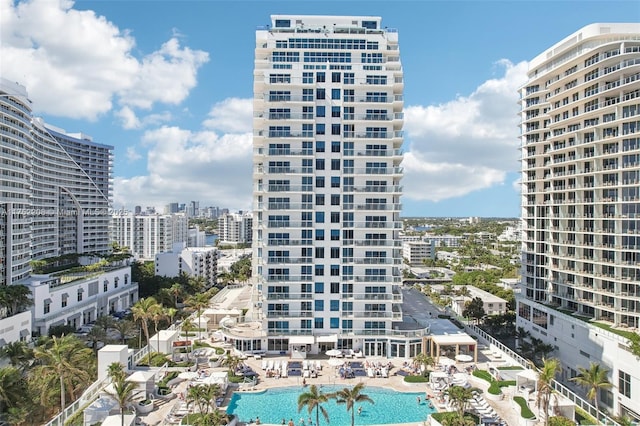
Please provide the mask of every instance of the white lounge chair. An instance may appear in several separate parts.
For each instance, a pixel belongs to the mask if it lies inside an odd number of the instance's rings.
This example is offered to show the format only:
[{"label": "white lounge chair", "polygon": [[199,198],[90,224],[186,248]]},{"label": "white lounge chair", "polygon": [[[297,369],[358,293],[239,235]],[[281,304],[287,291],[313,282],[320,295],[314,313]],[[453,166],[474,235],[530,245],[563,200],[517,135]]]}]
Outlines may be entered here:
[{"label": "white lounge chair", "polygon": [[273,360],[269,360],[267,368],[267,370],[273,370],[274,366],[274,362]]},{"label": "white lounge chair", "polygon": [[303,373],[303,378],[310,378],[310,370],[304,370]]},{"label": "white lounge chair", "polygon": [[375,376],[373,368],[368,368],[367,371],[367,376],[370,378],[376,377]]},{"label": "white lounge chair", "polygon": [[386,368],[382,368],[381,371],[381,377],[386,378],[388,377],[387,369]]},{"label": "white lounge chair", "polygon": [[309,368],[309,364],[307,360],[303,360],[303,370],[308,370]]},{"label": "white lounge chair", "polygon": [[262,360],[261,365],[262,370],[266,370],[268,365],[268,361],[266,360]]},{"label": "white lounge chair", "polygon": [[316,370],[319,371],[323,368],[322,367],[320,360],[316,360],[315,365]]}]

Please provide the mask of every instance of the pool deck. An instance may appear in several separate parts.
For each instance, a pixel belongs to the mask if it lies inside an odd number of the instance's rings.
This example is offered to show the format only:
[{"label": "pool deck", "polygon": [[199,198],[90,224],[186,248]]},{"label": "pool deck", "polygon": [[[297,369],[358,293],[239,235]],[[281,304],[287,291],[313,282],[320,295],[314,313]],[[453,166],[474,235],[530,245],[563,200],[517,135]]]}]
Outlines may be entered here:
[{"label": "pool deck", "polygon": [[[349,379],[341,379],[336,373],[336,367],[328,365],[328,356],[310,356],[308,360],[320,360],[322,367],[317,378],[306,378],[307,385],[320,385],[353,386],[362,381],[366,386],[387,388],[402,392],[424,392],[433,395],[433,391],[425,384],[407,384],[402,375],[396,375],[403,363],[408,360],[401,358],[381,359],[377,358],[378,361],[389,362],[394,366],[387,378],[358,377]],[[302,387],[303,378],[299,376],[293,377],[267,378],[262,369],[262,360],[249,357],[243,362],[259,374],[259,381],[254,387],[244,390],[239,390],[237,386],[231,383],[220,408],[225,408],[229,402],[233,392],[257,392],[280,387]],[[158,403],[155,410],[144,416],[139,416],[145,425],[153,426],[170,425],[165,420],[172,407],[182,399],[178,397],[169,401]],[[512,406],[511,400],[513,395],[505,395],[501,401],[487,401],[507,424],[513,426],[518,425],[519,415]],[[488,387],[488,383],[471,375],[465,374],[470,385],[486,391]],[[172,391],[179,396],[187,389],[189,381],[182,381]],[[480,355],[480,362],[476,366],[481,369],[487,369],[492,361],[486,356]],[[268,356],[261,359],[285,361],[291,362],[296,361],[284,356]],[[410,422],[412,423],[397,424],[397,426],[422,426],[429,423],[425,422]],[[207,373],[214,371],[226,371],[226,368],[202,368]],[[365,361],[365,358],[355,360],[345,359],[345,361]],[[434,403],[436,409],[441,408],[440,404]],[[238,425],[249,425],[242,422]],[[271,425],[262,423],[267,426]]]}]

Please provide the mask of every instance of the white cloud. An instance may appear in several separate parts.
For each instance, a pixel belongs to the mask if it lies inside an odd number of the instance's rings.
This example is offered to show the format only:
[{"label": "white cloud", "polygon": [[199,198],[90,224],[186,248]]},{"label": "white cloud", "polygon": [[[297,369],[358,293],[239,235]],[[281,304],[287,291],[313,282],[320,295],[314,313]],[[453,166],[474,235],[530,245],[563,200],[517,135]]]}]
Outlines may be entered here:
[{"label": "white cloud", "polygon": [[114,112],[114,116],[119,119],[121,124],[124,129],[139,129],[142,125],[135,112],[130,107],[126,106],[119,110]]},{"label": "white cloud", "polygon": [[405,129],[408,146],[403,163],[405,174],[403,181],[405,197],[416,200],[440,201],[444,199],[463,196],[471,192],[503,184],[508,172],[518,170],[518,98],[517,90],[526,80],[527,64],[523,62],[516,65],[505,60],[498,62],[505,75],[484,82],[468,97],[459,96],[446,104],[425,106],[408,106],[405,110]]},{"label": "white cloud", "polygon": [[[150,108],[155,102],[179,104],[196,85],[196,75],[198,68],[208,61],[208,53],[181,47],[175,36],[162,45],[160,49],[139,59],[134,56],[135,40],[129,33],[92,11],[74,10],[72,1],[29,0],[25,1],[0,0],[0,75],[25,85],[38,113],[74,118],[95,120],[112,110],[114,101],[129,107]],[[135,122],[123,121],[131,126]]]},{"label": "white cloud", "polygon": [[216,129],[225,132],[239,133],[252,131],[252,99],[229,98],[214,105],[208,115],[210,117],[203,122],[203,126],[210,129]]},{"label": "white cloud", "polygon": [[127,160],[131,162],[136,161],[142,158],[142,154],[141,156],[136,150],[135,147],[129,146],[131,147],[127,147],[126,152],[126,154]]},{"label": "white cloud", "polygon": [[166,126],[158,129],[146,131],[143,137],[143,144],[148,148],[147,161],[147,174],[130,178],[115,178],[115,188],[114,205],[118,207],[123,206],[141,205],[161,207],[171,201],[178,201],[190,199],[199,200],[204,204],[211,204],[238,209],[247,209],[251,207],[252,181],[252,133],[218,135],[210,130],[192,131]]}]

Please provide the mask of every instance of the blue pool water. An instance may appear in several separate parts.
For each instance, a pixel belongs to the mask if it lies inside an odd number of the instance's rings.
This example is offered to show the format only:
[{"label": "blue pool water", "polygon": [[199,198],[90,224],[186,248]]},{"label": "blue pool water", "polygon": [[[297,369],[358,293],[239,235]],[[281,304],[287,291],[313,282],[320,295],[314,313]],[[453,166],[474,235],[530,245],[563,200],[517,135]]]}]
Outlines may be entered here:
[{"label": "blue pool water", "polygon": [[[371,425],[419,422],[426,420],[428,414],[435,412],[434,408],[429,408],[429,402],[424,400],[424,393],[406,392],[398,392],[388,389],[372,387],[365,387],[362,392],[367,395],[373,400],[374,404],[369,403],[355,404],[355,425]],[[283,418],[288,422],[292,418],[297,426],[301,425],[299,419],[303,418],[308,426],[307,419],[311,416],[315,425],[315,410],[310,415],[305,407],[298,413],[297,406],[298,395],[308,390],[300,387],[270,389],[256,393],[234,393],[228,406],[227,413],[237,415],[241,421],[248,421],[260,417],[261,423],[280,424]],[[344,405],[337,405],[334,400],[322,405],[328,412],[331,426],[350,426],[351,418]],[[345,387],[324,385],[320,388],[323,393],[330,393]],[[320,412],[320,426],[328,425]],[[359,416],[357,410],[361,404],[362,412]],[[417,397],[421,397],[421,404],[417,402]]]}]

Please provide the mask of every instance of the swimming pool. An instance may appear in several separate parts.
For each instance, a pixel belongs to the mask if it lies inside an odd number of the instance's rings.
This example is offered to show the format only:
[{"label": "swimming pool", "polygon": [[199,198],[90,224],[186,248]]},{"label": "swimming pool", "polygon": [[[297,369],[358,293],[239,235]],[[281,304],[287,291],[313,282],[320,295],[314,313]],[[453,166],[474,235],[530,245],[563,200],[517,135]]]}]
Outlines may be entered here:
[{"label": "swimming pool", "polygon": [[[355,425],[364,425],[393,424],[425,421],[427,416],[437,410],[429,407],[429,402],[424,400],[424,393],[408,392],[399,392],[389,389],[366,386],[362,392],[367,395],[373,400],[375,404],[365,403],[355,405]],[[309,388],[288,387],[286,388],[277,388],[255,393],[234,393],[228,406],[227,413],[237,415],[241,421],[246,422],[259,416],[262,423],[280,424],[283,418],[288,422],[292,418],[297,426],[302,418],[308,423],[309,413],[305,407],[298,413],[297,406],[298,396]],[[322,406],[328,411],[331,426],[343,426],[351,424],[350,415],[347,411],[345,405],[337,405],[335,401],[331,400]],[[330,393],[341,389],[346,386],[325,385],[319,388],[324,393]],[[326,425],[324,418],[320,415],[320,425]],[[361,404],[362,412],[358,416],[357,411]],[[315,424],[315,409],[311,416]],[[417,401],[418,397],[422,398],[419,405]]]}]

